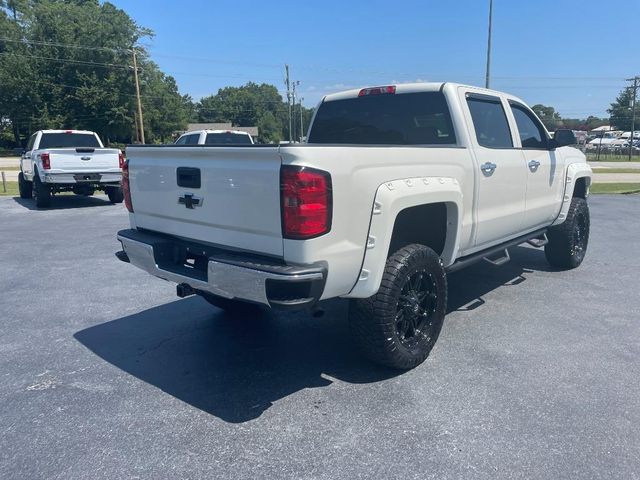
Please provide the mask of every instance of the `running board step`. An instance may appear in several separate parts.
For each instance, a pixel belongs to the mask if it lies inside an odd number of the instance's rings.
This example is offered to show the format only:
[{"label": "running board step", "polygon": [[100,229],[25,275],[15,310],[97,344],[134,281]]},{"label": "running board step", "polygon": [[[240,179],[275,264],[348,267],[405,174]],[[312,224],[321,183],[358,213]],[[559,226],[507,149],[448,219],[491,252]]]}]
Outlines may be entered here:
[{"label": "running board step", "polygon": [[500,266],[505,264],[510,261],[510,256],[508,251],[509,250],[505,248],[503,251],[504,255],[503,256],[496,259],[492,259],[488,257],[483,257],[483,260],[495,266]]},{"label": "running board step", "polygon": [[549,241],[545,232],[543,235],[539,237],[533,238],[527,241],[528,244],[534,247],[539,248],[544,246],[548,244],[550,242]]}]

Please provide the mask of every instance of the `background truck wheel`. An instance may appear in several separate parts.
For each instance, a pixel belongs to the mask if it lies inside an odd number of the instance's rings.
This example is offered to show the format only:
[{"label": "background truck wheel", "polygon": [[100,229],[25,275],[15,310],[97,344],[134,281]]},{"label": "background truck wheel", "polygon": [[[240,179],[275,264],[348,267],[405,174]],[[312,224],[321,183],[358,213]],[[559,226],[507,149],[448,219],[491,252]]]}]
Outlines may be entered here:
[{"label": "background truck wheel", "polygon": [[545,255],[550,265],[557,268],[570,269],[578,267],[582,262],[586,253],[589,238],[590,220],[588,205],[586,199],[575,197],[572,200],[566,219],[562,224],[548,228],[547,236],[550,242],[545,246]]},{"label": "background truck wheel", "polygon": [[38,208],[46,208],[50,206],[52,197],[51,190],[49,186],[41,182],[37,172],[34,175],[34,179],[32,183],[33,188],[32,190],[32,194],[35,200],[36,206]]},{"label": "background truck wheel", "polygon": [[231,316],[236,318],[245,317],[251,318],[261,314],[262,312],[261,308],[256,304],[223,298],[209,293],[208,292],[198,291],[197,294],[199,295],[212,305],[217,307],[223,310]]},{"label": "background truck wheel", "polygon": [[20,198],[24,199],[28,199],[32,198],[32,182],[26,181],[22,172],[20,172],[18,176],[18,180],[19,192]]},{"label": "background truck wheel", "polygon": [[412,244],[402,248],[388,258],[379,291],[372,297],[365,299],[351,300],[349,318],[352,336],[364,354],[374,362],[397,369],[411,369],[423,362],[428,356],[436,341],[441,329],[446,311],[447,297],[447,282],[444,268],[438,255],[430,248],[417,244]]},{"label": "background truck wheel", "polygon": [[107,187],[106,189],[106,193],[108,197],[110,202],[114,204],[121,203],[122,203],[124,198],[122,188],[120,187]]}]

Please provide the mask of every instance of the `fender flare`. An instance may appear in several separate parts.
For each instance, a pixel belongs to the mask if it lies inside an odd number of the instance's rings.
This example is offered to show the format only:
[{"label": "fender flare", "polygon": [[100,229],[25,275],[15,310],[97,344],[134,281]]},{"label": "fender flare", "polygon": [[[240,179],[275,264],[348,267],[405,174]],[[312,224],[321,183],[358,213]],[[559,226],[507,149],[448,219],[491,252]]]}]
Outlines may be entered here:
[{"label": "fender flare", "polygon": [[377,189],[370,219],[370,223],[362,266],[355,285],[345,298],[366,298],[376,293],[380,287],[390,245],[396,218],[401,211],[415,206],[438,203],[445,203],[447,207],[447,232],[444,249],[441,256],[444,266],[454,262],[459,244],[462,218],[463,196],[459,183],[456,179],[448,177],[414,177],[390,181],[382,184]]},{"label": "fender flare", "polygon": [[552,225],[557,225],[562,223],[565,221],[571,202],[576,183],[581,178],[585,178],[587,196],[593,175],[591,167],[586,163],[573,163],[568,165],[567,170],[565,184],[565,188],[562,205],[559,213]]}]

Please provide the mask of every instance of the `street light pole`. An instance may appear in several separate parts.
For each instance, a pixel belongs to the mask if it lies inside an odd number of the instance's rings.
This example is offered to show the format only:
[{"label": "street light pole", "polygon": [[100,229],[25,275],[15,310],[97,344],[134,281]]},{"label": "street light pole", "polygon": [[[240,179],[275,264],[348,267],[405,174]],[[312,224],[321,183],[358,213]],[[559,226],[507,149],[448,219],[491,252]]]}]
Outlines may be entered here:
[{"label": "street light pole", "polygon": [[490,85],[490,74],[491,52],[492,30],[492,10],[493,0],[489,0],[489,14],[488,33],[487,56],[486,69],[485,88],[489,89]]}]

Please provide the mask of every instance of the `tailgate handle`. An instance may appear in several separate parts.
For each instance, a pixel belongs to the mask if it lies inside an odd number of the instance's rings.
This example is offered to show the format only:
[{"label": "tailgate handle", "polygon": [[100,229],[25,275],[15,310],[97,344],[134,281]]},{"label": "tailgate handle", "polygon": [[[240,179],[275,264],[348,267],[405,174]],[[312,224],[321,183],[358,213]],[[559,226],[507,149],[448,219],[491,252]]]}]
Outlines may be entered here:
[{"label": "tailgate handle", "polygon": [[199,168],[185,167],[177,167],[177,185],[181,187],[190,188],[195,188],[197,189],[201,187],[201,173]]},{"label": "tailgate handle", "polygon": [[77,153],[93,153],[95,152],[95,148],[81,147],[76,148],[76,150]]}]

